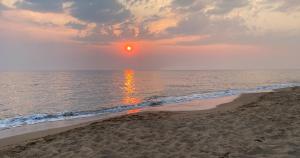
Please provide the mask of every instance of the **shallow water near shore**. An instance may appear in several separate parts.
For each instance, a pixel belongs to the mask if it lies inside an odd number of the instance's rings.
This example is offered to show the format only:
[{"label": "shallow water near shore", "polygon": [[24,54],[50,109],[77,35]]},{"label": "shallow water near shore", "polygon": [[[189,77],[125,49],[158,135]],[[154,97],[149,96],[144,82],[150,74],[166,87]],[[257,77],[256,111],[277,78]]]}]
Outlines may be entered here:
[{"label": "shallow water near shore", "polygon": [[300,82],[300,71],[296,70],[290,71],[189,71],[143,71],[126,70],[122,71],[81,71],[59,72],[0,72],[0,129],[5,129],[24,125],[65,120],[79,118],[85,118],[97,116],[101,116],[133,110],[146,107],[154,107],[175,104],[186,103],[201,100],[226,97],[247,93],[266,91],[282,88],[297,86]]}]

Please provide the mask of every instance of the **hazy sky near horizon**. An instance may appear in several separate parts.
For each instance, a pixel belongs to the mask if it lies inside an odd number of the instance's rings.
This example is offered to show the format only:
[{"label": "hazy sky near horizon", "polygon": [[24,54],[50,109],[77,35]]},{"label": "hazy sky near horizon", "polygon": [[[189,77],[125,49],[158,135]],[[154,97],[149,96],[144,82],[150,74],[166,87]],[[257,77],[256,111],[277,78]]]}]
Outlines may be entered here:
[{"label": "hazy sky near horizon", "polygon": [[[0,0],[0,70],[52,69],[120,69],[127,68],[144,69],[217,69],[300,68],[300,0],[294,0]],[[134,47],[134,55],[128,56],[123,48],[127,43]]]}]

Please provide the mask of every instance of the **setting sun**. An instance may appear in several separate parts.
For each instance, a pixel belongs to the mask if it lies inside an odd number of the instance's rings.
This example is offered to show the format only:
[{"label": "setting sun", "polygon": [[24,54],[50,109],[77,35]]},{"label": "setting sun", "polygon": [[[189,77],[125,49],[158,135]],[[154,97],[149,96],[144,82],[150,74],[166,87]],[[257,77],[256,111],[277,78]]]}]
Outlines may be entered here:
[{"label": "setting sun", "polygon": [[129,45],[127,45],[125,49],[126,49],[127,52],[131,52],[133,49],[133,47]]}]

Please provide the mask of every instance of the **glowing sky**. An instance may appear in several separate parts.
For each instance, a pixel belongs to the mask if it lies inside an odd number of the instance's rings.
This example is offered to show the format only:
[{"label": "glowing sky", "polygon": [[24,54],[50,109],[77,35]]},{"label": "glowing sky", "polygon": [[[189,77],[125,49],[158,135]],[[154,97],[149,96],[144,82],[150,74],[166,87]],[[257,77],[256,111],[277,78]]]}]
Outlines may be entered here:
[{"label": "glowing sky", "polygon": [[[295,0],[0,0],[0,70],[21,69],[121,69],[125,68],[170,69],[224,69],[247,68],[300,68],[300,0]],[[124,47],[128,44],[132,45],[135,55],[128,57],[124,54]]]}]

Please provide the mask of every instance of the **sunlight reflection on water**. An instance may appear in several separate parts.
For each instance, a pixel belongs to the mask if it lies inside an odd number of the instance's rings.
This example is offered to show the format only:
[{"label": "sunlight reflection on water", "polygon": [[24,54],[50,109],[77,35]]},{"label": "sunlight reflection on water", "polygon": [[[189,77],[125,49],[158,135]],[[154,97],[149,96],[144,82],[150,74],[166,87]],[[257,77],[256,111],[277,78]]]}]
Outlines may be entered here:
[{"label": "sunlight reflection on water", "polygon": [[124,71],[124,94],[123,103],[127,105],[137,104],[141,102],[141,99],[137,98],[136,93],[135,76],[135,74],[134,70],[133,70],[128,69]]}]

